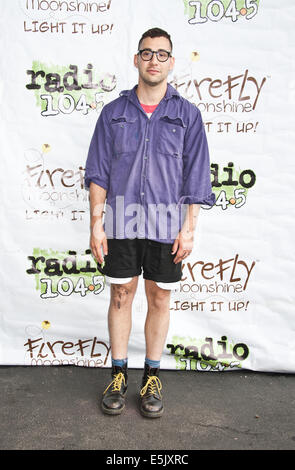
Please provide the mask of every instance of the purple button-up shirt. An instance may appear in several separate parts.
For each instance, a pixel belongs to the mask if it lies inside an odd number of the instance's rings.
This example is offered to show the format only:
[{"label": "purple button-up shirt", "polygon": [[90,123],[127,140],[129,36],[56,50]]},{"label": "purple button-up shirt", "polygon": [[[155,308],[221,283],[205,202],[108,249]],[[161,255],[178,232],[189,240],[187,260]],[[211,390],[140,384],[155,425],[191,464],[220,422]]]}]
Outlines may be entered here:
[{"label": "purple button-up shirt", "polygon": [[130,90],[122,91],[118,98],[104,106],[98,119],[90,145],[86,164],[85,185],[87,189],[92,181],[107,190],[104,222],[103,225],[107,238],[146,238],[164,243],[173,243],[183,224],[188,204],[215,205],[215,195],[212,191],[210,175],[210,164],[207,140],[204,126],[199,109],[179,94],[169,83],[166,93],[149,119],[142,108],[135,91],[137,86]]}]

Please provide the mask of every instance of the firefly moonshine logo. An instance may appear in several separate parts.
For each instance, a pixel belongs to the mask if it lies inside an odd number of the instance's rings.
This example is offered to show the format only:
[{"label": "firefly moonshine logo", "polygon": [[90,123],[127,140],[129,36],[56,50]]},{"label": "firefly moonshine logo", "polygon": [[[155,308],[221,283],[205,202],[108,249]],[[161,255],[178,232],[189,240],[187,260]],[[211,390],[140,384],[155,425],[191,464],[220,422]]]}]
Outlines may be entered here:
[{"label": "firefly moonshine logo", "polygon": [[50,65],[37,61],[33,61],[32,68],[26,71],[29,80],[27,84],[25,85],[26,89],[34,92],[37,106],[41,108],[41,116],[45,117],[56,116],[61,114],[68,115],[77,112],[87,115],[92,110],[99,112],[107,100],[106,96],[116,88],[117,81],[115,75],[111,73],[102,71],[95,73],[93,66],[90,62],[81,72],[76,64],[72,64],[65,66]]},{"label": "firefly moonshine logo", "polygon": [[[85,367],[102,367],[106,365],[110,351],[110,346],[103,341],[96,337],[76,340],[72,340],[61,338],[57,340],[54,331],[54,326],[48,321],[42,321],[42,329],[36,325],[28,325],[26,328],[27,337],[24,344],[25,352],[24,363],[32,366],[45,365],[73,365]],[[53,327],[53,332],[49,332]]]},{"label": "firefly moonshine logo", "polygon": [[47,143],[42,145],[42,149],[34,148],[29,148],[24,151],[25,166],[23,172],[22,196],[26,204],[25,217],[26,221],[33,221],[38,219],[56,221],[83,221],[84,215],[89,212],[89,195],[84,186],[84,179],[85,169],[81,166],[67,166],[49,163],[52,160],[58,161],[62,158],[57,154],[58,150]]},{"label": "firefly moonshine logo", "polygon": [[201,0],[199,1],[183,0],[185,8],[185,14],[189,16],[188,23],[192,25],[203,24],[209,21],[217,22],[224,19],[230,20],[234,22],[241,18],[248,20],[250,20],[256,16],[258,12],[259,0]]}]

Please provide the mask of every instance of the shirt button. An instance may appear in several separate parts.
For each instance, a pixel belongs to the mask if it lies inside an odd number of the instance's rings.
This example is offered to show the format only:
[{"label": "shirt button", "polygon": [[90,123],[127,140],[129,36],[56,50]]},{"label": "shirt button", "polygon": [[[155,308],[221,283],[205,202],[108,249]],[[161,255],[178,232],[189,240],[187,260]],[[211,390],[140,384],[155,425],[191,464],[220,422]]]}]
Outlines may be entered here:
[{"label": "shirt button", "polygon": [[148,157],[149,156],[144,156],[144,159],[147,159]]},{"label": "shirt button", "polygon": [[176,129],[172,129],[172,132],[176,132]]},{"label": "shirt button", "polygon": [[144,194],[142,191],[141,195],[143,196]]},{"label": "shirt button", "polygon": [[149,138],[144,139],[148,142],[149,142]]}]

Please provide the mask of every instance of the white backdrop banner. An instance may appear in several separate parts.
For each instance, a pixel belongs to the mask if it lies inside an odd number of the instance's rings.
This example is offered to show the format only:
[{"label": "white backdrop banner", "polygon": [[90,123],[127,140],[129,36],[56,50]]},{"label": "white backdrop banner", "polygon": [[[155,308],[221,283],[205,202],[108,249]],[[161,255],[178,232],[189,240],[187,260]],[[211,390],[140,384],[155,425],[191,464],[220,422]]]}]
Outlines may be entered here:
[{"label": "white backdrop banner", "polygon": [[[199,107],[203,117],[209,143],[213,191],[216,195],[216,203],[212,208],[202,207],[197,225],[193,253],[183,262],[180,289],[171,293],[171,321],[161,364],[164,369],[205,371],[225,371],[241,369],[294,373],[295,369],[294,260],[294,214],[292,197],[294,168],[295,40],[294,30],[295,4],[293,0],[201,0],[111,0],[107,1],[49,0],[1,0],[0,102],[1,106],[1,270],[0,365],[73,365],[91,367],[111,367],[111,356],[107,325],[107,317],[110,291],[91,254],[89,246],[89,194],[83,185],[87,153],[96,122],[103,106],[137,83],[137,70],[132,63],[139,39],[146,29],[157,26],[171,33],[176,61],[168,80],[183,96]],[[142,368],[145,355],[144,325],[147,307],[143,280],[141,276],[133,306],[133,321],[128,354],[130,368]]]}]

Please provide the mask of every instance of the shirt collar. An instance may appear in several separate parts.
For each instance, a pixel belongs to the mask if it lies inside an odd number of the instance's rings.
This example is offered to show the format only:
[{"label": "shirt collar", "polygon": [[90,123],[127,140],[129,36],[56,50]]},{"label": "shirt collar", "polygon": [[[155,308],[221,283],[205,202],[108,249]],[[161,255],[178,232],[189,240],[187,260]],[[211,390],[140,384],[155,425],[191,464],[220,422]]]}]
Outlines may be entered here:
[{"label": "shirt collar", "polygon": [[[126,90],[124,90],[120,92],[120,96],[126,96],[132,101],[134,101],[134,98],[138,103],[138,99],[136,94],[136,90],[138,86],[139,85],[135,85],[132,89]],[[176,89],[171,85],[168,82],[167,84],[167,89],[165,94],[164,99],[167,100],[173,97],[173,96],[180,97],[180,95]]]}]

